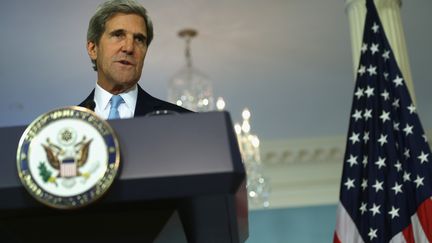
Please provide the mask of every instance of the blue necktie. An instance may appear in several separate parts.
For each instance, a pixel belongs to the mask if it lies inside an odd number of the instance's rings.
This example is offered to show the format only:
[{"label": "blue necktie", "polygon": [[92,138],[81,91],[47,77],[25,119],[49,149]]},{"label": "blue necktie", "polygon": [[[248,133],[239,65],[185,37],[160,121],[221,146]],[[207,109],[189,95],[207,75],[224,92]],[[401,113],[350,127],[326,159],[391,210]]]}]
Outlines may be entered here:
[{"label": "blue necktie", "polygon": [[119,95],[113,95],[111,99],[111,106],[108,118],[108,120],[115,119],[119,119],[120,117],[118,109],[119,105],[124,102],[123,98]]}]

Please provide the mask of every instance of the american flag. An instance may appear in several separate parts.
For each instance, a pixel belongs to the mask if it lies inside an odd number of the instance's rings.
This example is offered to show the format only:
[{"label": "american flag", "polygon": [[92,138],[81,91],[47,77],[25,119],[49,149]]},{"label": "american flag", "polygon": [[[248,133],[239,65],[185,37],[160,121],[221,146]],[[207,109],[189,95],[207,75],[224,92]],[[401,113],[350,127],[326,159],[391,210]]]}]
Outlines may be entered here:
[{"label": "american flag", "polygon": [[367,12],[360,60],[355,87],[342,176],[334,242],[432,242],[432,202],[430,198],[432,194],[432,160],[429,146],[404,80],[386,36],[373,1],[366,0]]}]

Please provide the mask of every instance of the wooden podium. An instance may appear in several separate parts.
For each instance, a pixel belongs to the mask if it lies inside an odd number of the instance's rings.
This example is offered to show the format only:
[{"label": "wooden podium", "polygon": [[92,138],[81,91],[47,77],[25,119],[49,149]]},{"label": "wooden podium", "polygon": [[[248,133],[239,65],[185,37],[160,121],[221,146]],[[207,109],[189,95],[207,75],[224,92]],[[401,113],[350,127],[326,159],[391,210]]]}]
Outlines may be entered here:
[{"label": "wooden podium", "polygon": [[0,128],[0,143],[2,154],[0,161],[0,242],[185,242],[198,243],[245,242],[248,236],[248,212],[245,173],[229,114],[225,112],[211,112],[174,115],[167,115],[108,121],[120,139],[121,159],[120,175],[108,192],[101,200],[86,208],[74,210],[64,210],[52,209],[40,204],[27,193],[19,180],[16,167],[16,153],[19,140],[26,127],[12,127]]}]

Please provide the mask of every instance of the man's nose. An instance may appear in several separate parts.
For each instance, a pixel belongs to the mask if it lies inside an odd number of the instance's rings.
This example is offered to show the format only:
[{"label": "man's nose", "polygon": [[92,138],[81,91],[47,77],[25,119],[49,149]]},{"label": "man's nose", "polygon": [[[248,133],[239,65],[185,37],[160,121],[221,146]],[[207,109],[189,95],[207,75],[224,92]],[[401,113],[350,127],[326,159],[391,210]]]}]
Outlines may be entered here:
[{"label": "man's nose", "polygon": [[128,37],[124,39],[124,42],[122,47],[122,51],[128,54],[132,54],[134,49],[134,46],[133,37]]}]

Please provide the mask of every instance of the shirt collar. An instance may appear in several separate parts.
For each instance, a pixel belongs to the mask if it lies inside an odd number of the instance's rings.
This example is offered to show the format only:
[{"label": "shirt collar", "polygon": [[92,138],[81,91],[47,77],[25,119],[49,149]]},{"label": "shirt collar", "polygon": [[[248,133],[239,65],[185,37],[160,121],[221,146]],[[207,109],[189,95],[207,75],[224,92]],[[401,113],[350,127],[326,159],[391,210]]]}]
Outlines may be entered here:
[{"label": "shirt collar", "polygon": [[[96,104],[97,107],[101,108],[101,110],[105,110],[105,109],[109,108],[110,100],[113,95],[107,91],[105,90],[96,83],[95,91],[94,96],[94,100]],[[138,93],[137,84],[134,85],[134,86],[124,92],[120,94],[119,94],[123,99],[128,109],[130,109],[133,115],[135,110],[137,99]]]}]

